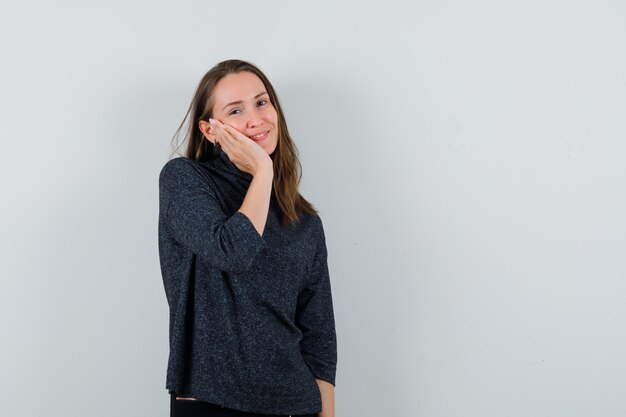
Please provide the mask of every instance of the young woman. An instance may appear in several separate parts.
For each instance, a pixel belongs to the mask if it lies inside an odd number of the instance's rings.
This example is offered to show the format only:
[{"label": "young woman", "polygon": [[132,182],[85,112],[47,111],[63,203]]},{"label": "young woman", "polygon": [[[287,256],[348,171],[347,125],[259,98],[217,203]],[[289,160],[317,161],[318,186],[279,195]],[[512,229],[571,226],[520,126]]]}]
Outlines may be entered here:
[{"label": "young woman", "polygon": [[177,132],[187,123],[185,155],[167,161],[159,174],[159,252],[162,276],[170,312],[169,331],[170,347],[166,383],[170,395],[172,416],[227,416],[231,417],[280,416],[334,417],[334,393],[337,353],[334,315],[323,225],[316,209],[299,194],[300,163],[275,91],[266,76],[252,63],[239,60],[228,60],[219,63],[205,74],[199,84],[187,113]]}]

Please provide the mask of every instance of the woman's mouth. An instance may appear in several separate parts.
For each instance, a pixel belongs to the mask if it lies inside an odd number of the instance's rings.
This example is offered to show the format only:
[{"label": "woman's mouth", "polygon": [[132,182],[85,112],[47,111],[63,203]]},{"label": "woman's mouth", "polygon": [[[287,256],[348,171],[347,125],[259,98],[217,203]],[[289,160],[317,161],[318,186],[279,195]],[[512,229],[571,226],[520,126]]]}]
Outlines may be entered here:
[{"label": "woman's mouth", "polygon": [[263,133],[258,135],[252,136],[250,136],[251,139],[257,142],[263,141],[263,140],[267,138],[269,131],[267,131]]}]

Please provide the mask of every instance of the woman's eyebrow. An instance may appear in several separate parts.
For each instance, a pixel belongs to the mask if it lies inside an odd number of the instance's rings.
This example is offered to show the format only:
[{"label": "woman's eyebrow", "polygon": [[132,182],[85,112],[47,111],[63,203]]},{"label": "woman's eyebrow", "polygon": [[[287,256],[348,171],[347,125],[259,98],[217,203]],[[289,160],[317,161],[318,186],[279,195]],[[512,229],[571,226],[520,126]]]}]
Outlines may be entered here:
[{"label": "woman's eyebrow", "polygon": [[[231,102],[225,105],[222,110],[223,110],[227,107],[231,105],[238,104],[242,103],[242,100],[238,100],[238,101]],[[253,98],[256,99],[265,94],[267,94],[267,92],[262,92],[258,94]]]}]

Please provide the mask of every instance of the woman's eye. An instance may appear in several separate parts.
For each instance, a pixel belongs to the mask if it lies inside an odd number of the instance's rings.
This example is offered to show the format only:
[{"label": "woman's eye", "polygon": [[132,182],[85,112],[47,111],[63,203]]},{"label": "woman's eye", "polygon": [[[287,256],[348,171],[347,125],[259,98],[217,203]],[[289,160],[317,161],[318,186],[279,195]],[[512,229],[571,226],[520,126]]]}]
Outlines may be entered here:
[{"label": "woman's eye", "polygon": [[[267,100],[262,99],[257,102],[258,105],[263,106],[267,105]],[[239,109],[234,109],[228,114],[230,115],[239,114],[235,112],[241,112],[241,110]]]}]

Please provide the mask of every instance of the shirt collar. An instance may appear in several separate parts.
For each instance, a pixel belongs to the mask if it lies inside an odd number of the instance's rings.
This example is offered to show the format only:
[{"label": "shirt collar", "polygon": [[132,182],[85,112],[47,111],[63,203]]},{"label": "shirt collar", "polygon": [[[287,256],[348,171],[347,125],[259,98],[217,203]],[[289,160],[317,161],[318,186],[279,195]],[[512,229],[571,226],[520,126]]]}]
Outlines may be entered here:
[{"label": "shirt collar", "polygon": [[253,177],[252,174],[242,171],[232,162],[228,156],[223,150],[219,149],[218,152],[218,156],[217,160],[221,161],[223,168],[230,172],[234,175],[251,181]]}]

